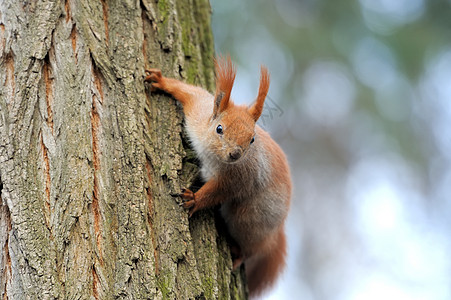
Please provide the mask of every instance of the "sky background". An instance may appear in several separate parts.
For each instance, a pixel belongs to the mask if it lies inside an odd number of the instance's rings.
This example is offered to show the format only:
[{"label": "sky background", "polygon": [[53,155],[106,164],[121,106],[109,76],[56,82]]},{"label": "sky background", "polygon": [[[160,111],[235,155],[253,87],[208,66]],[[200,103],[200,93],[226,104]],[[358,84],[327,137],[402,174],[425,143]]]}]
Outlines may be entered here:
[{"label": "sky background", "polygon": [[271,72],[271,84],[263,116],[259,122],[285,150],[290,162],[294,187],[292,204],[286,227],[289,249],[286,270],[274,290],[266,295],[265,299],[345,300],[400,299],[451,300],[451,39],[451,1],[439,0],[260,0],[212,0],[212,25],[217,53],[229,53],[237,65],[238,72],[231,97],[238,103],[251,103],[257,95],[260,64],[265,64]]}]

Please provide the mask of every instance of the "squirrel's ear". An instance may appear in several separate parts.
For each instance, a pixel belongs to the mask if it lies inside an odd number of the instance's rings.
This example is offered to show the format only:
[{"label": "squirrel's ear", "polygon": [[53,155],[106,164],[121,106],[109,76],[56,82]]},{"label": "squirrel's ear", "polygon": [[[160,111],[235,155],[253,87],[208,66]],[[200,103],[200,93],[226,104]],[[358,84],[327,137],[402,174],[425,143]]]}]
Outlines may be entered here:
[{"label": "squirrel's ear", "polygon": [[261,66],[261,74],[259,90],[257,98],[254,104],[249,108],[249,112],[255,121],[256,122],[259,118],[260,117],[262,112],[265,99],[268,92],[270,79],[269,73],[266,67],[265,66]]},{"label": "squirrel's ear", "polygon": [[216,75],[216,90],[214,102],[213,118],[216,118],[217,115],[226,110],[230,103],[230,96],[236,74],[236,70],[232,63],[229,55],[225,58],[221,56],[214,60],[215,65]]}]

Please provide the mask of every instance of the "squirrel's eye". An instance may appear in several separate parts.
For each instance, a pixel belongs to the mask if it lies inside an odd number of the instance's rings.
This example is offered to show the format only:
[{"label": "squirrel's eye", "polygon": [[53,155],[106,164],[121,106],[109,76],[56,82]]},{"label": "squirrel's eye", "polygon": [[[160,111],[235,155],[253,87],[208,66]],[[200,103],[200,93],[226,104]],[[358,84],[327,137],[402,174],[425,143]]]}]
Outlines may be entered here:
[{"label": "squirrel's eye", "polygon": [[223,130],[222,125],[218,125],[216,129],[216,131],[218,134],[222,134],[223,132]]},{"label": "squirrel's eye", "polygon": [[251,145],[255,140],[255,137],[252,137],[251,141],[250,142]]}]

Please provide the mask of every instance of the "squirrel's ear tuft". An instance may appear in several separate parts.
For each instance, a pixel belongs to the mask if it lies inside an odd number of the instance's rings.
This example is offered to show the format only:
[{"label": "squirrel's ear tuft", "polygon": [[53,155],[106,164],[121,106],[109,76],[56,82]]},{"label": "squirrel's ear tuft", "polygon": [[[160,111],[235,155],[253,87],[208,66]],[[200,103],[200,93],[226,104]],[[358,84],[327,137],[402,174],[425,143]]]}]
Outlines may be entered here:
[{"label": "squirrel's ear tuft", "polygon": [[220,56],[214,60],[216,73],[216,90],[214,104],[213,118],[216,118],[217,115],[226,110],[230,103],[230,98],[231,92],[235,78],[236,74],[236,70],[233,64],[229,55],[228,54],[226,58]]},{"label": "squirrel's ear tuft", "polygon": [[249,112],[255,121],[256,122],[259,118],[261,116],[265,99],[268,92],[270,80],[269,72],[265,66],[261,66],[261,73],[259,90],[257,98],[254,104],[249,108]]}]

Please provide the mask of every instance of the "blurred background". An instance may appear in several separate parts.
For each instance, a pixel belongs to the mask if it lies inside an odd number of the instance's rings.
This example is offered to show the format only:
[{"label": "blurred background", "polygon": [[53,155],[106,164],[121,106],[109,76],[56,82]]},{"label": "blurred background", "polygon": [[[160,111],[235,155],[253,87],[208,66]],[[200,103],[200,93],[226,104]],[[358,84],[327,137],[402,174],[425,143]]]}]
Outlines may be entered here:
[{"label": "blurred background", "polygon": [[260,125],[267,129],[286,152],[291,164],[294,187],[291,211],[286,225],[289,247],[288,266],[277,286],[264,299],[347,300],[398,299],[451,299],[451,1],[439,0],[259,0],[211,0],[213,30],[217,53],[230,53],[239,68],[232,96],[236,102],[251,103],[257,95],[260,63],[267,65],[271,73],[271,86]]}]

